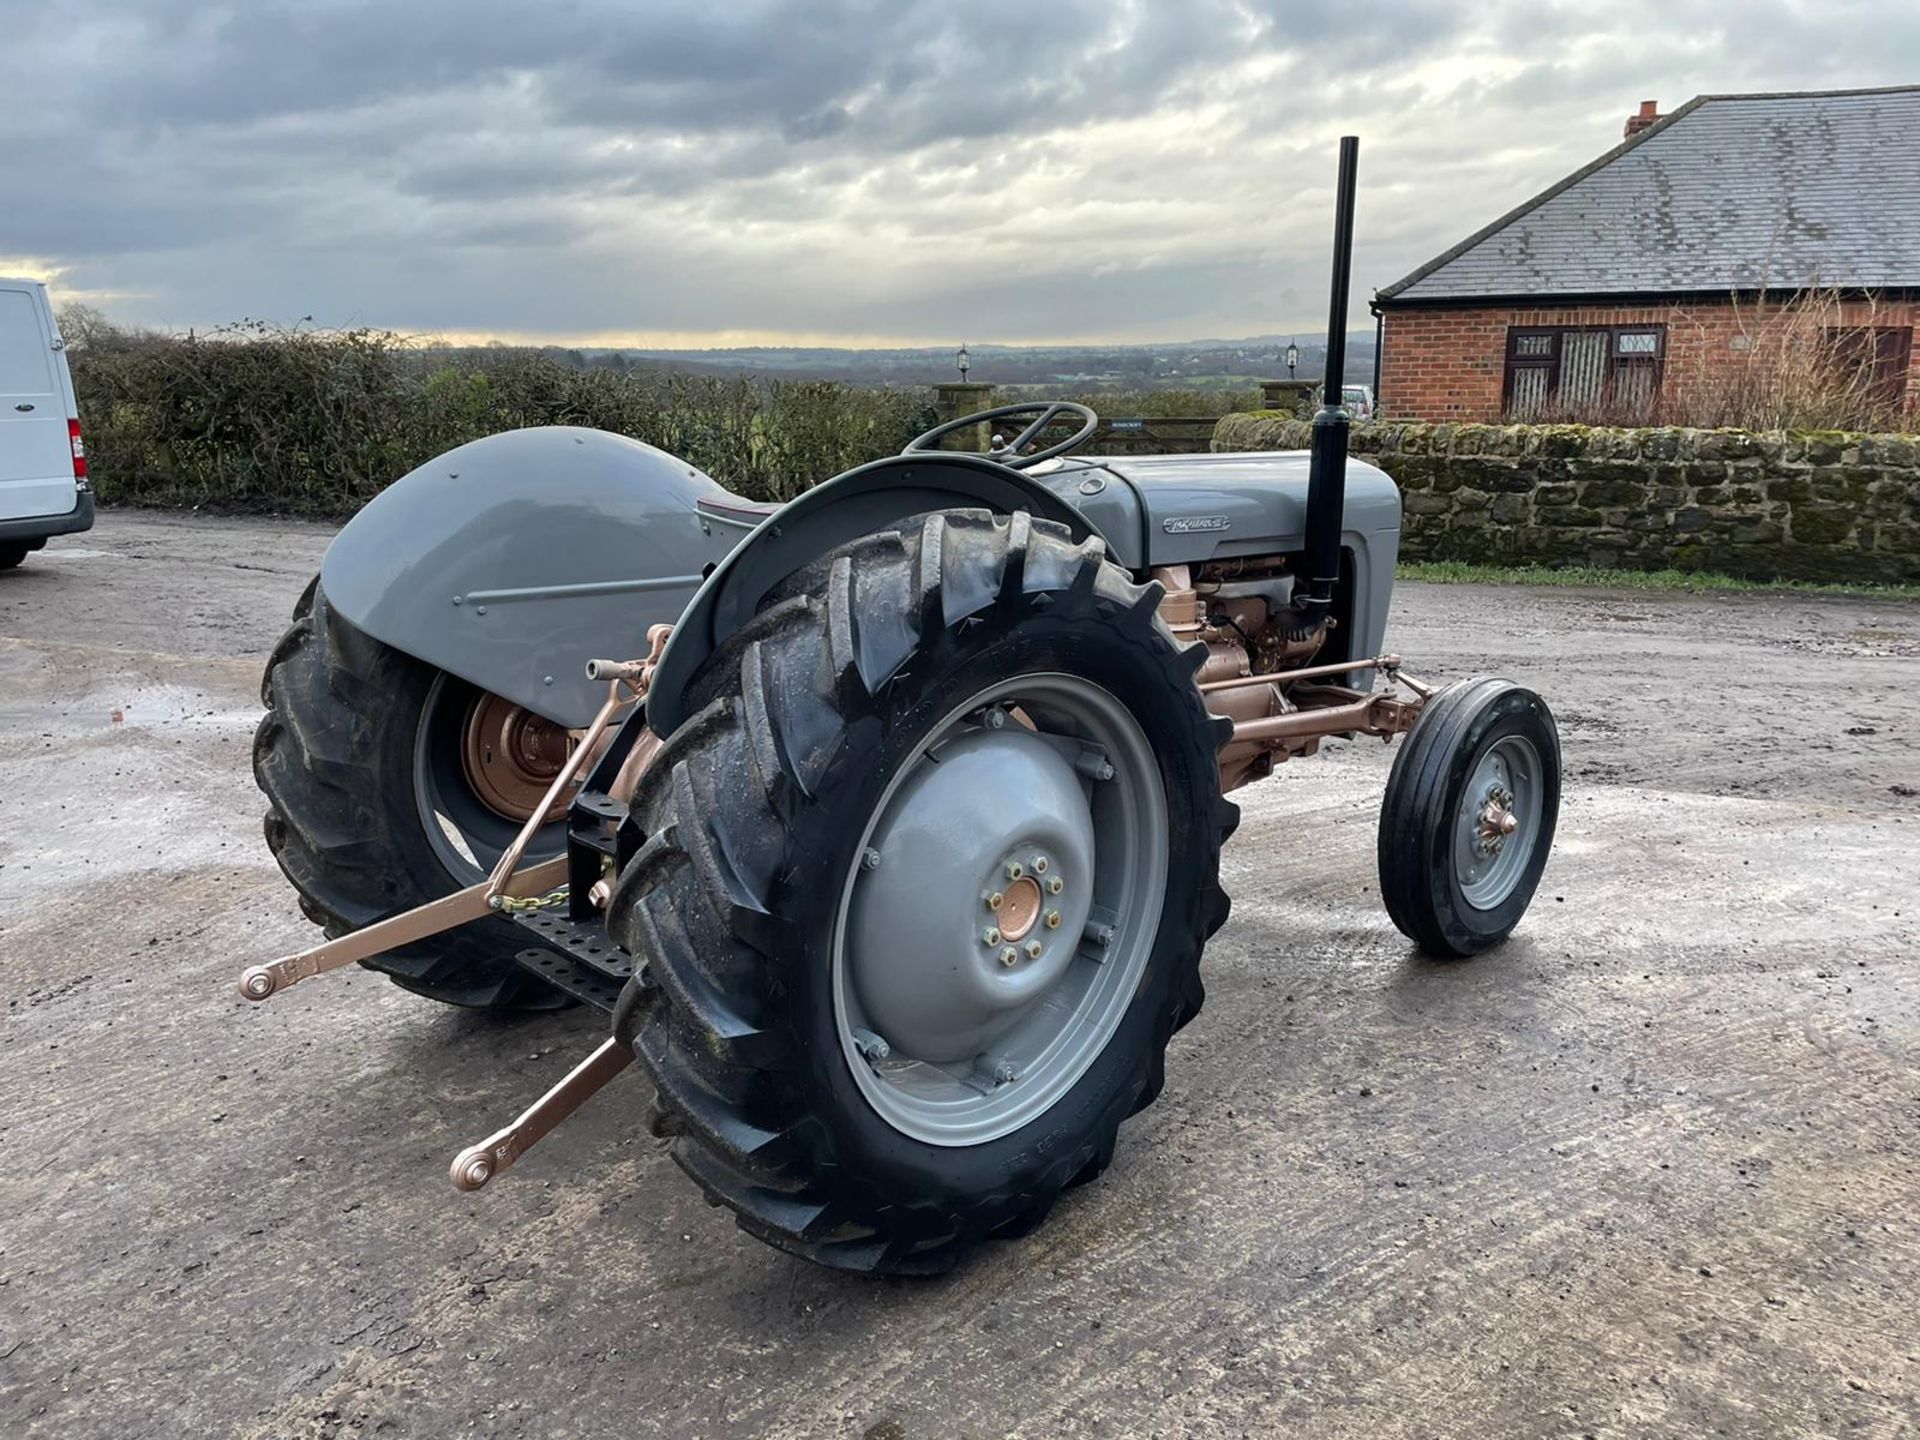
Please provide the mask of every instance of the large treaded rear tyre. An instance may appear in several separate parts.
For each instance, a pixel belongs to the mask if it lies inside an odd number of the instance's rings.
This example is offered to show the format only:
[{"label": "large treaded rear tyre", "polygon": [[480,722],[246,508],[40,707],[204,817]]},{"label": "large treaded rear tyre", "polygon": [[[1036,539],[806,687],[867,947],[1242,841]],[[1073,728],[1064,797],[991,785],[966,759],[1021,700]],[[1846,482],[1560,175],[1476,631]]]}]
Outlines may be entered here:
[{"label": "large treaded rear tyre", "polygon": [[[876,1273],[939,1273],[987,1238],[1021,1235],[1042,1221],[1065,1187],[1097,1176],[1111,1160],[1120,1123],[1158,1096],[1168,1038],[1201,1008],[1200,951],[1229,910],[1218,880],[1218,854],[1239,813],[1219,795],[1216,749],[1224,722],[1208,715],[1192,677],[1205,649],[1180,647],[1156,615],[1161,587],[1137,585],[1092,542],[1078,546],[1055,524],[964,510],[861,539],[819,562],[709,660],[692,685],[693,717],[670,738],[633,796],[633,813],[650,838],[621,874],[609,911],[609,931],[647,965],[653,988],[630,991],[616,1024],[654,1079],[682,1167],[753,1236],[821,1264]],[[920,745],[967,696],[1015,674],[1076,676],[1120,698],[1151,744],[1148,765],[1165,793],[1170,862],[1141,977],[1109,1038],[1050,1109],[984,1143],[928,1143],[889,1122],[863,1093],[837,1027],[834,979],[842,902],[891,776],[925,760]]]},{"label": "large treaded rear tyre", "polygon": [[[316,580],[297,603],[292,624],[275,647],[262,679],[262,701],[268,708],[256,731],[253,756],[254,778],[270,804],[264,820],[265,839],[309,918],[334,937],[446,895],[463,885],[436,857],[415,798],[414,749],[425,704],[440,672],[360,632],[332,612]],[[520,969],[511,956],[529,943],[526,933],[506,919],[489,918],[362,962],[410,991],[452,1005],[498,1011],[544,1011],[570,1006],[571,998]]]}]

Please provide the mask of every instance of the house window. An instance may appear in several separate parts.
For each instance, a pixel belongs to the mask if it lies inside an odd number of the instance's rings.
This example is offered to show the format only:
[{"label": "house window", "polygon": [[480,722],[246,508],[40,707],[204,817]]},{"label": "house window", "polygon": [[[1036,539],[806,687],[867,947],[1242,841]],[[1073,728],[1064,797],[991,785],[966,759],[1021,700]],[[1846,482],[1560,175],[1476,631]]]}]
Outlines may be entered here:
[{"label": "house window", "polygon": [[1628,416],[1645,412],[1658,392],[1665,347],[1665,326],[1650,325],[1627,327],[1509,327],[1504,392],[1504,408],[1510,418],[1523,419],[1552,414],[1575,414],[1585,416]]},{"label": "house window", "polygon": [[1875,410],[1898,410],[1905,400],[1913,331],[1907,327],[1847,327],[1827,330],[1827,347],[1848,390],[1856,393],[1864,408]]}]

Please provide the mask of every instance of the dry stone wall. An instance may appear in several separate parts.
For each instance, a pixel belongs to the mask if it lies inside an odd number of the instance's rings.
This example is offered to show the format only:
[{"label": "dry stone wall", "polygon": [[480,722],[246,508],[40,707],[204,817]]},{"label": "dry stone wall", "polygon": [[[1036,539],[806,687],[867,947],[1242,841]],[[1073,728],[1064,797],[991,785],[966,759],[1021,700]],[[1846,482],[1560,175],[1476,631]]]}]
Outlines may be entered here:
[{"label": "dry stone wall", "polygon": [[[1757,433],[1729,430],[1386,422],[1354,426],[1349,449],[1392,475],[1402,489],[1406,518],[1400,553],[1408,559],[1713,571],[1747,578],[1920,583],[1920,436],[1835,433]],[[1311,426],[1281,411],[1227,415],[1214,432],[1215,451],[1306,449]]]}]

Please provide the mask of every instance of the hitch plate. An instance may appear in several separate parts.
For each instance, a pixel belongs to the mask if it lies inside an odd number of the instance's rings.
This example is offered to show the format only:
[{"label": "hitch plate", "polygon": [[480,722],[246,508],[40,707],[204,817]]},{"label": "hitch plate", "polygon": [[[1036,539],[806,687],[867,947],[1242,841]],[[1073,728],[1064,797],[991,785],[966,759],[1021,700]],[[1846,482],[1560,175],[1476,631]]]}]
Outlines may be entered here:
[{"label": "hitch plate", "polygon": [[617,979],[571,955],[543,947],[533,947],[516,952],[514,959],[519,966],[537,977],[598,1010],[610,1014],[614,1011],[625,983],[624,979]]}]

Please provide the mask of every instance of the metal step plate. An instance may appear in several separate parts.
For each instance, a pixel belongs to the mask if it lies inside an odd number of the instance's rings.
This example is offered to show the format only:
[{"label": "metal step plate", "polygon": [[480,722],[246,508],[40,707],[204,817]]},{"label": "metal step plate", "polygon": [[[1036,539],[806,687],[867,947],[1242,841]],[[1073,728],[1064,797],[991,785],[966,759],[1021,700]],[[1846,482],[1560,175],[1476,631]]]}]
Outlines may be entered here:
[{"label": "metal step plate", "polygon": [[633,970],[632,956],[609,938],[601,921],[571,922],[561,910],[548,909],[515,914],[512,919],[538,936],[544,945],[517,952],[515,959],[524,969],[603,1011],[611,1012]]}]

